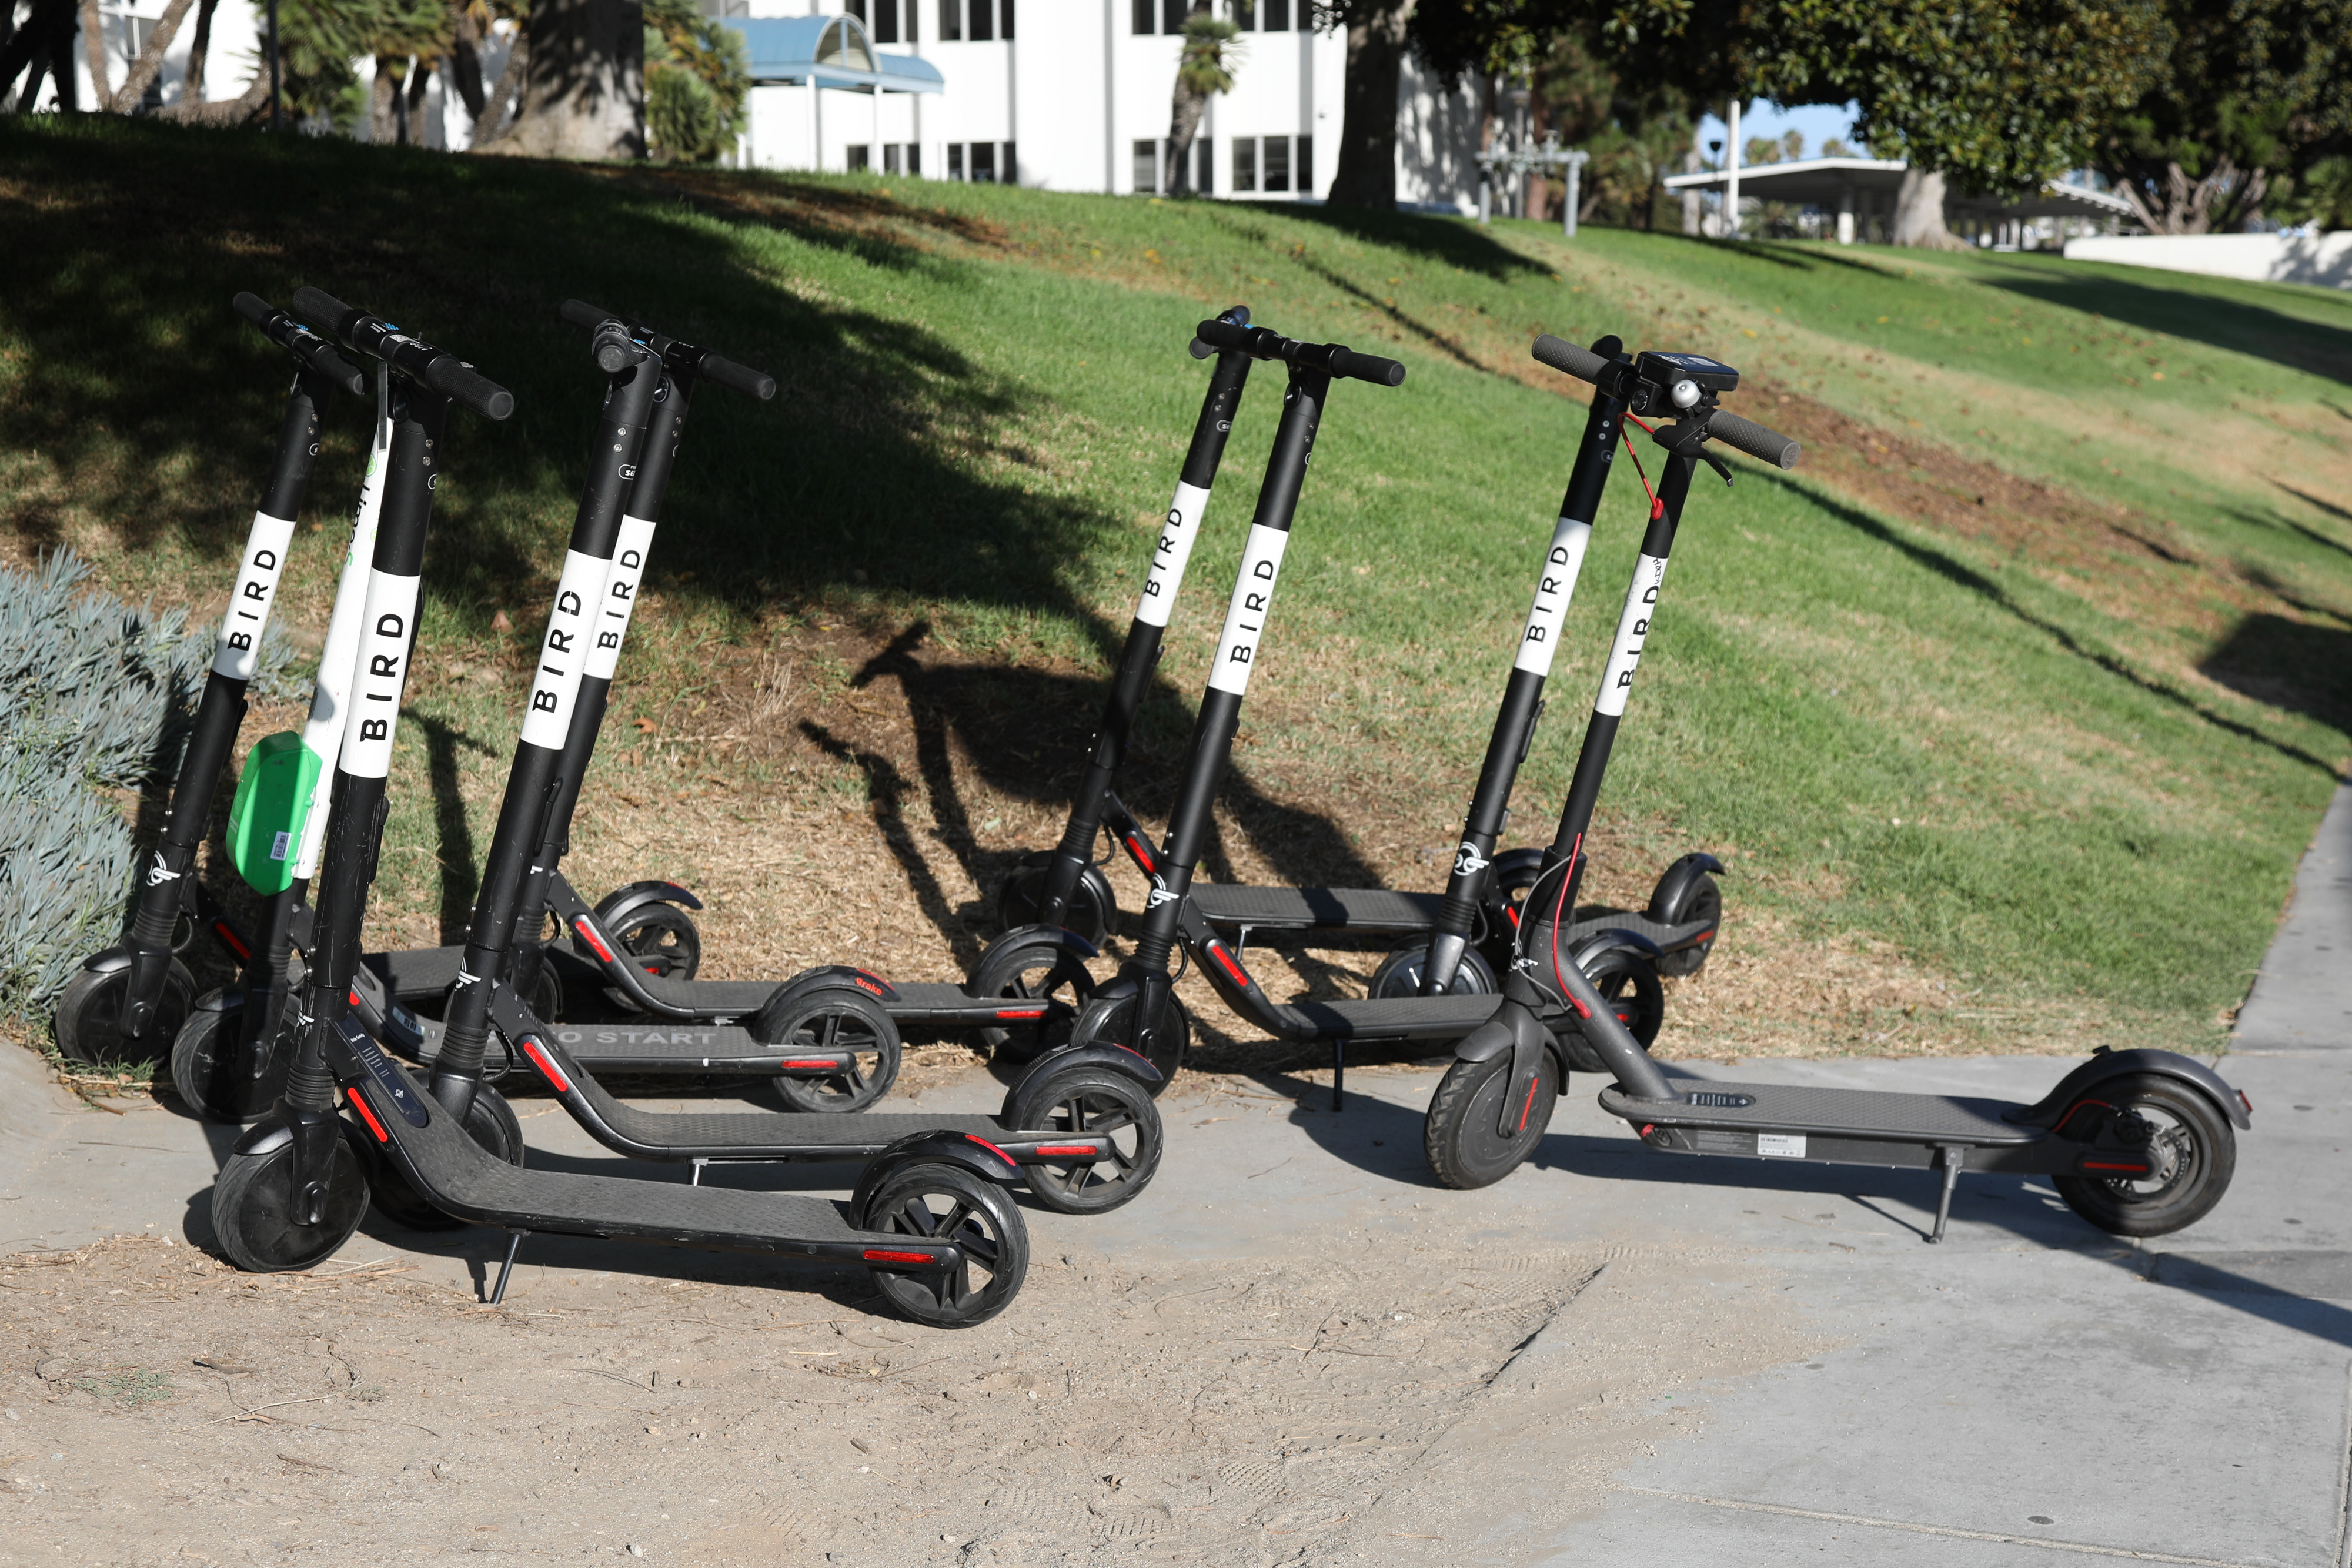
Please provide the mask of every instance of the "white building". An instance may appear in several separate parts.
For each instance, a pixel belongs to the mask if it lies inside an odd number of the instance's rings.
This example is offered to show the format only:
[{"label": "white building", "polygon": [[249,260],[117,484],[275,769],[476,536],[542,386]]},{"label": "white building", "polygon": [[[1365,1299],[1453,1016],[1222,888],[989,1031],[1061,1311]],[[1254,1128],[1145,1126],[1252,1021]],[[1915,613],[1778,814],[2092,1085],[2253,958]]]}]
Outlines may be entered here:
[{"label": "white building", "polygon": [[[745,31],[756,79],[739,162],[760,168],[874,171],[1110,193],[1155,193],[1168,188],[1167,138],[1186,0],[704,0],[706,11]],[[1345,38],[1312,30],[1312,0],[1215,0],[1242,26],[1233,91],[1210,99],[1193,149],[1192,189],[1203,194],[1262,201],[1321,200],[1338,162]],[[1448,91],[1408,64],[1398,99],[1397,193],[1408,208],[1475,213],[1479,112],[1475,85]],[[204,97],[214,101],[242,94],[262,39],[261,0],[219,0],[212,27]],[[470,143],[471,120],[443,68],[413,120],[410,140],[420,146],[462,149]],[[100,0],[116,89],[168,0]],[[180,101],[194,29],[194,8],[169,48],[150,106]],[[486,88],[505,64],[504,23],[481,57]],[[93,102],[78,33],[72,51],[81,108]],[[36,107],[55,107],[54,83],[44,81]],[[373,61],[361,61],[361,81],[372,79]]]},{"label": "white building", "polygon": [[[742,161],[758,167],[880,172],[1110,193],[1156,193],[1169,188],[1168,132],[1185,0],[848,0],[845,14],[832,9],[840,0],[716,0],[750,43],[756,81]],[[1192,189],[1203,194],[1259,200],[1318,200],[1328,188],[1338,157],[1346,44],[1339,35],[1312,31],[1310,0],[1224,0],[1242,29],[1233,91],[1211,99],[1193,147]],[[1408,205],[1475,213],[1478,115],[1475,88],[1448,92],[1408,68],[1399,101],[1398,197]]]}]

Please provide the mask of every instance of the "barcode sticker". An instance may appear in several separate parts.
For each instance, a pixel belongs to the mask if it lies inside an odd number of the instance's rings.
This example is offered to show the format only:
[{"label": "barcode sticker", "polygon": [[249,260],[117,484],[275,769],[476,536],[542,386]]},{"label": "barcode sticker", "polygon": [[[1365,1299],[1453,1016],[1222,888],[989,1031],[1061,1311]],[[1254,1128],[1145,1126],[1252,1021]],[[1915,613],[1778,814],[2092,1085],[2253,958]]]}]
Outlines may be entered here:
[{"label": "barcode sticker", "polygon": [[275,862],[284,862],[288,857],[291,845],[292,835],[289,831],[280,831],[274,833],[272,852],[269,858]]},{"label": "barcode sticker", "polygon": [[1807,1152],[1807,1136],[1802,1134],[1792,1134],[1760,1133],[1757,1134],[1756,1153],[1763,1157],[1805,1158]]}]

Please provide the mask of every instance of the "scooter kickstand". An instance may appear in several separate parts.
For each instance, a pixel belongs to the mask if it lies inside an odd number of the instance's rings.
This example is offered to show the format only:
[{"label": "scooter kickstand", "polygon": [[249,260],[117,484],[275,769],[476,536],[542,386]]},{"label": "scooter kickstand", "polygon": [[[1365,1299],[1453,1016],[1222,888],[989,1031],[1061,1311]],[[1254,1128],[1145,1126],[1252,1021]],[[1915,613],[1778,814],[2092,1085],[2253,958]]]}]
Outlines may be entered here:
[{"label": "scooter kickstand", "polygon": [[1940,1243],[1943,1239],[1958,1176],[1965,1164],[1967,1149],[1959,1145],[1937,1145],[1938,1161],[1943,1170],[1943,1180],[1934,1228],[1927,1240],[1930,1244]]},{"label": "scooter kickstand", "polygon": [[1334,1037],[1332,1046],[1334,1078],[1331,1108],[1334,1113],[1342,1110],[1344,1103],[1345,1040],[1343,1037]]},{"label": "scooter kickstand", "polygon": [[488,1303],[496,1307],[502,1304],[520,1243],[530,1232],[525,1229],[515,1228],[510,1230],[510,1240],[495,1285]]}]

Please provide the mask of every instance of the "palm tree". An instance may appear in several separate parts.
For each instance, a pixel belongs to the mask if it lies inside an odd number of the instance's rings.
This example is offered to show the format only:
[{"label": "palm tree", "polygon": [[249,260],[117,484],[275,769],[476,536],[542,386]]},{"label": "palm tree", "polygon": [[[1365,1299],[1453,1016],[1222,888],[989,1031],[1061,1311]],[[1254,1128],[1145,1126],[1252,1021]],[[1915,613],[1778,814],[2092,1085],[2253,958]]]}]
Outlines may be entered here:
[{"label": "palm tree", "polygon": [[1202,116],[1211,97],[1232,90],[1234,79],[1229,67],[1239,63],[1242,51],[1236,24],[1213,16],[1205,0],[1196,0],[1194,8],[1185,20],[1172,99],[1167,185],[1169,193],[1181,196],[1190,193],[1189,169],[1191,154]]}]

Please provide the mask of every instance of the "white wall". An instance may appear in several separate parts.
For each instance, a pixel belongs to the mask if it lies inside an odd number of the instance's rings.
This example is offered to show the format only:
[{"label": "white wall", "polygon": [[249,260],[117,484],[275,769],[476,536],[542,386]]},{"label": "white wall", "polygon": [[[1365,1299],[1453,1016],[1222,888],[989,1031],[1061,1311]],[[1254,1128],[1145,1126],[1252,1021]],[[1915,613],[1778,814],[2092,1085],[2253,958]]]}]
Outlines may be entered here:
[{"label": "white wall", "polygon": [[2309,284],[2352,289],[2352,231],[2341,231],[2311,237],[2267,235],[2088,236],[2067,241],[2063,253],[2067,259],[2099,261],[2254,280]]}]

